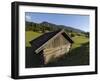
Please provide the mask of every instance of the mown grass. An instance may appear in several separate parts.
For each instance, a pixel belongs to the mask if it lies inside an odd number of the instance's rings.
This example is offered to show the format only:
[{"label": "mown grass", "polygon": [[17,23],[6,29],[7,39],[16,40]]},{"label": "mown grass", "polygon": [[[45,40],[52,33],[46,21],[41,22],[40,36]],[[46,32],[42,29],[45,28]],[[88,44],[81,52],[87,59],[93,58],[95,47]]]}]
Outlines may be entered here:
[{"label": "mown grass", "polygon": [[[56,60],[51,63],[47,63],[49,64],[43,66],[47,67],[62,66],[68,66],[83,65],[88,65],[89,63],[89,38],[82,35],[83,36],[76,36],[72,38],[74,42],[72,45],[72,47],[69,53],[67,54],[66,54],[60,58],[56,59],[54,59]],[[25,39],[26,43],[26,47],[31,47],[30,43],[28,42],[36,38],[41,35],[43,34],[41,33],[30,31],[26,31],[25,35],[26,33],[26,41]]]},{"label": "mown grass", "polygon": [[89,42],[89,38],[88,38],[84,36],[76,36],[71,39],[74,41],[74,42],[72,46],[72,49],[74,49],[81,46],[83,44]]},{"label": "mown grass", "polygon": [[29,42],[34,39],[43,34],[41,33],[30,31],[26,31],[25,34],[25,41],[26,47],[31,47],[30,43]]}]

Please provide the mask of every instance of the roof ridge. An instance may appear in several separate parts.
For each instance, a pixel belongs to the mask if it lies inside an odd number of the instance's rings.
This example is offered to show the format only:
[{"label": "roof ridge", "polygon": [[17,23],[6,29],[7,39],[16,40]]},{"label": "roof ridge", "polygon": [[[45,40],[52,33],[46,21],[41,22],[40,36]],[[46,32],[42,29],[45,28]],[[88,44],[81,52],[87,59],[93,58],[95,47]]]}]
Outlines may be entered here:
[{"label": "roof ridge", "polygon": [[[59,33],[61,30],[56,30],[56,31],[47,32],[32,40],[30,42],[39,38],[39,37],[43,36],[44,34],[49,34],[49,33],[57,32],[56,34]],[[58,32],[57,31],[58,31]]]}]

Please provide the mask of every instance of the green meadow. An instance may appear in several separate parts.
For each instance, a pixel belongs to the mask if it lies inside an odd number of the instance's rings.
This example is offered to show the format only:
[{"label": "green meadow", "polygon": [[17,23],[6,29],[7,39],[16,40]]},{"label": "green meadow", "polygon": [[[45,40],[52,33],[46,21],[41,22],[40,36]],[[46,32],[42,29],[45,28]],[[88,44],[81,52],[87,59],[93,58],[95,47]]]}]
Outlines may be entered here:
[{"label": "green meadow", "polygon": [[74,42],[72,46],[72,49],[78,48],[79,47],[83,44],[89,42],[89,38],[88,38],[84,36],[76,36],[71,39],[74,41]]},{"label": "green meadow", "polygon": [[[83,36],[76,36],[71,39],[74,41],[74,42],[72,46],[72,49],[74,49],[81,46],[83,44],[90,41],[89,40],[87,37]],[[41,34],[42,36],[42,33],[31,31],[27,31],[25,32],[25,36],[26,40],[25,38],[26,43],[26,47],[30,47],[31,46],[29,42],[34,39],[40,36]]]},{"label": "green meadow", "polygon": [[[82,65],[88,65],[89,63],[89,38],[84,35],[79,35],[81,36],[76,36],[72,37],[72,39],[74,42],[72,45],[72,47],[69,53],[68,54],[64,54],[66,55],[62,57],[59,59],[55,59],[57,60],[53,62],[46,65],[47,66],[67,66]],[[40,36],[41,34],[42,36],[42,33],[30,31],[26,31],[25,35],[26,33],[26,47],[31,47],[30,43],[29,42],[34,39]]]},{"label": "green meadow", "polygon": [[25,34],[25,39],[26,47],[31,47],[30,43],[29,42],[34,39],[43,34],[41,33],[30,31],[26,31]]}]

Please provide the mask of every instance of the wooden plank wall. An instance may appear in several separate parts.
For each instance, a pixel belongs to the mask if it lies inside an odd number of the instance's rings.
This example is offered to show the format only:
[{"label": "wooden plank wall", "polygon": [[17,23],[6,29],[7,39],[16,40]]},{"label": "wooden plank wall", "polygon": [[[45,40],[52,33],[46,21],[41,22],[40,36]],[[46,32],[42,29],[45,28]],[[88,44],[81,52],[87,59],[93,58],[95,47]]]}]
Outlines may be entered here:
[{"label": "wooden plank wall", "polygon": [[49,61],[61,56],[69,51],[71,44],[68,40],[63,37],[63,35],[60,35],[53,40],[48,42],[49,43],[45,46],[44,50],[44,54],[45,64],[49,62]]}]

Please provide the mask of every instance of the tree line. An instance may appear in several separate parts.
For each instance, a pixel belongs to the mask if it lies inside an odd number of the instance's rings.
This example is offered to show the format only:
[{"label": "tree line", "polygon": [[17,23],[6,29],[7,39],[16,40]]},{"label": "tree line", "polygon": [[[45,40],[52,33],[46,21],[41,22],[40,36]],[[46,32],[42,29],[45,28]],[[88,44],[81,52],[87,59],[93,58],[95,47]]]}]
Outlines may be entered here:
[{"label": "tree line", "polygon": [[[62,29],[62,27],[57,27],[54,25],[50,26],[49,24],[45,24],[41,23],[43,24],[39,23],[40,24],[32,22],[27,22],[26,20],[25,26],[26,26],[25,30],[28,31],[40,32],[43,33],[53,31],[60,29]],[[89,32],[80,33],[72,31],[72,30],[65,29],[66,32],[72,37],[84,35],[84,36],[89,37]]]}]

